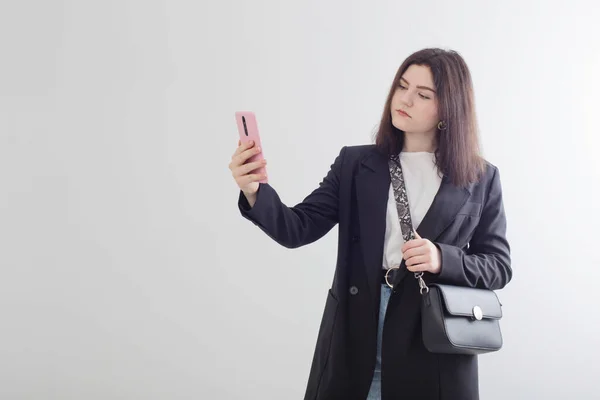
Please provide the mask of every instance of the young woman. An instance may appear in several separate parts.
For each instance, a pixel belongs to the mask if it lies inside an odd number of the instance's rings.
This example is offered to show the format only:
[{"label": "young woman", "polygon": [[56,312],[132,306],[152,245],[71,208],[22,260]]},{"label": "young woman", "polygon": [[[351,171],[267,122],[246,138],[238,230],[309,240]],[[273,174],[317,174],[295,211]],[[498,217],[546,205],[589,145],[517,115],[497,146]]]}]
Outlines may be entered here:
[{"label": "young woman", "polygon": [[[455,52],[438,49],[424,49],[413,54],[404,61],[397,72],[387,99],[374,145],[343,147],[327,175],[316,189],[300,203],[292,207],[284,205],[271,185],[257,183],[264,177],[251,173],[265,163],[246,163],[247,159],[261,150],[252,145],[239,145],[232,158],[230,169],[240,189],[239,211],[284,247],[295,248],[317,241],[339,223],[338,259],[332,286],[327,297],[305,396],[306,400],[425,399],[475,400],[479,398],[477,356],[431,353],[423,345],[420,317],[421,294],[412,272],[422,272],[424,281],[500,290],[512,279],[510,249],[506,237],[506,221],[498,169],[480,156],[471,75],[463,58]],[[400,190],[405,191],[415,236],[402,229],[399,218],[403,213],[396,200]],[[394,176],[393,164],[401,168],[405,189],[398,189]],[[384,277],[389,268],[398,273],[392,289]]]}]

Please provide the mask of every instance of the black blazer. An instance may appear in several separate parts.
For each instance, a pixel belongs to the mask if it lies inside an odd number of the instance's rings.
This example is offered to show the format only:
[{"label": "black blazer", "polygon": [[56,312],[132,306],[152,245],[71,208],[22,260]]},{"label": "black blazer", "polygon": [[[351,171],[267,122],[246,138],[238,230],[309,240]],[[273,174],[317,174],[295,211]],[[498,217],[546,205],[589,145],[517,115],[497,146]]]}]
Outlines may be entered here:
[{"label": "black blazer", "polygon": [[[372,380],[375,362],[385,224],[390,177],[387,159],[372,145],[343,147],[320,186],[293,208],[284,205],[270,184],[260,184],[255,205],[251,209],[241,191],[238,204],[240,212],[274,240],[287,248],[296,248],[317,241],[339,223],[337,264],[332,285],[327,296],[304,400],[365,400]],[[429,239],[439,247],[442,256],[441,271],[438,275],[425,274],[426,281],[492,289],[501,289],[511,280],[510,249],[506,237],[506,224],[499,173],[496,167],[488,163],[481,181],[466,188],[455,187],[445,175],[439,190],[417,231],[421,237]],[[386,311],[382,347],[382,399],[474,400],[479,398],[477,356],[433,354],[427,351],[422,343],[420,317],[420,296],[417,282],[403,265]]]}]

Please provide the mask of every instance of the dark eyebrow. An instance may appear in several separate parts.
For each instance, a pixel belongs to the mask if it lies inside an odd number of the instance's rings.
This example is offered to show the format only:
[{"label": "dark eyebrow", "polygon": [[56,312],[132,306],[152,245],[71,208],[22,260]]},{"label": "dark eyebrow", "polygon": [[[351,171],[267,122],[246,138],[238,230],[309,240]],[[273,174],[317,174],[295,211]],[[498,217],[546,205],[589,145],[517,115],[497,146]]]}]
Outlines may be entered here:
[{"label": "dark eyebrow", "polygon": [[[417,86],[417,88],[432,91],[430,92],[436,93],[436,91],[435,90],[425,86]],[[406,84],[410,85],[410,84],[405,78],[401,77],[400,80],[402,80],[407,83]]]}]

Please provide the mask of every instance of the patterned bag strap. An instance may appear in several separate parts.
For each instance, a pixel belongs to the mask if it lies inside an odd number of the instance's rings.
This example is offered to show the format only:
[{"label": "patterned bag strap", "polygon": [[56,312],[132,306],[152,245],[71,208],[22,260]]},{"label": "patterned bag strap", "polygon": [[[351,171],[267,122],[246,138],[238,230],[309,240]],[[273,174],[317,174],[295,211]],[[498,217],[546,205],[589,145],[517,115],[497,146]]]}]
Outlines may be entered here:
[{"label": "patterned bag strap", "polygon": [[[391,180],[393,187],[397,210],[402,234],[405,242],[414,239],[415,235],[411,217],[409,203],[405,183],[400,160],[398,155],[392,155],[388,161],[390,172]],[[423,279],[423,272],[415,272],[414,275],[419,284],[421,295],[429,290]],[[388,281],[388,286],[393,286],[389,283]],[[392,267],[396,269],[400,267]]]}]

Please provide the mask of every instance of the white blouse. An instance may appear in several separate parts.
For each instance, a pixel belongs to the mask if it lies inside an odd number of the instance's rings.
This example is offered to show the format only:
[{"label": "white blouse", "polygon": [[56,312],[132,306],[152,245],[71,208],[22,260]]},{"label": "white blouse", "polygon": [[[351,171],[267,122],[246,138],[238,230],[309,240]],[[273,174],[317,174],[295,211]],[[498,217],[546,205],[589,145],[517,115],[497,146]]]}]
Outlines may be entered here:
[{"label": "white blouse", "polygon": [[[442,176],[435,164],[435,154],[428,152],[401,152],[399,156],[406,187],[413,227],[416,230],[430,207],[442,181]],[[387,268],[397,266],[401,263],[403,256],[401,249],[404,243],[398,216],[393,187],[390,183],[387,207],[383,262],[383,268]]]}]

